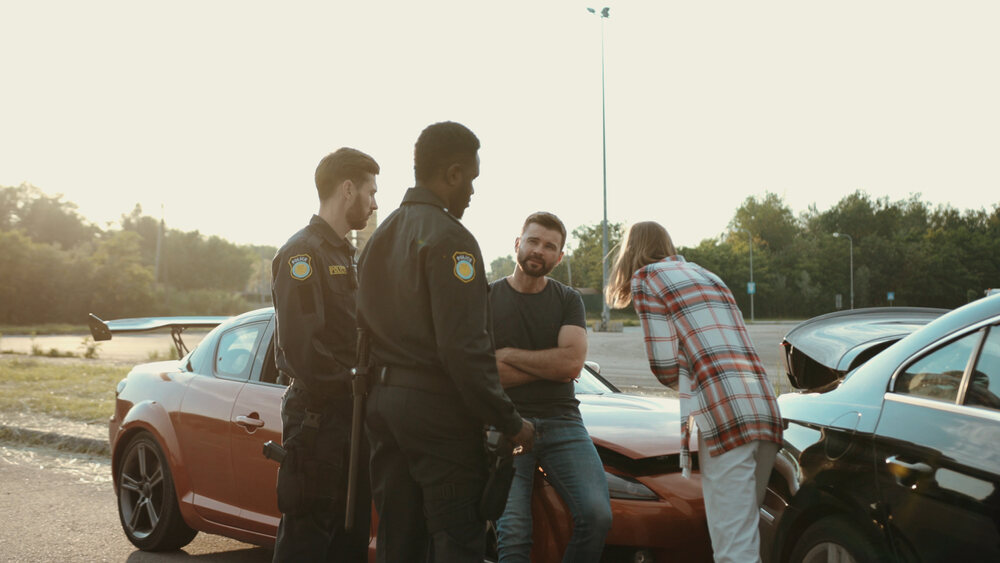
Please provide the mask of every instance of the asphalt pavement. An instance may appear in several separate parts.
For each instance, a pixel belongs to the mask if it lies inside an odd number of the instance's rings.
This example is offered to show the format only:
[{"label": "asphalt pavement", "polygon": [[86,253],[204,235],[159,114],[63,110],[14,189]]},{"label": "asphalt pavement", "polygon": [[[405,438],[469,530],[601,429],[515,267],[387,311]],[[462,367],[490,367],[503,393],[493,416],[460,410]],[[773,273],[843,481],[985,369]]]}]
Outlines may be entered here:
[{"label": "asphalt pavement", "polygon": [[[650,371],[641,327],[625,327],[622,333],[604,333],[588,332],[588,358],[601,366],[601,374],[623,391],[642,394],[672,394],[671,390],[661,385]],[[780,353],[780,342],[784,336],[798,321],[764,321],[747,325],[748,333],[777,392],[789,391],[783,370]]]}]

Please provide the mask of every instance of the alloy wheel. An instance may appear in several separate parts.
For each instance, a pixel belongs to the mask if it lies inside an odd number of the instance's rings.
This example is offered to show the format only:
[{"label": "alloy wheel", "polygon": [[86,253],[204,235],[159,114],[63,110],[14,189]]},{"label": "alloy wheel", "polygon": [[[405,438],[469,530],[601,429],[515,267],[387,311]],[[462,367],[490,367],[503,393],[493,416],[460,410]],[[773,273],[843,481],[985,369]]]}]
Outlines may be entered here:
[{"label": "alloy wheel", "polygon": [[822,542],[812,547],[805,555],[802,559],[802,563],[858,563],[847,549],[842,545],[832,542]]},{"label": "alloy wheel", "polygon": [[141,442],[131,449],[123,462],[119,485],[121,489],[119,500],[123,523],[135,538],[146,538],[154,530],[162,514],[164,503],[164,484],[163,463],[157,452],[146,443]]}]

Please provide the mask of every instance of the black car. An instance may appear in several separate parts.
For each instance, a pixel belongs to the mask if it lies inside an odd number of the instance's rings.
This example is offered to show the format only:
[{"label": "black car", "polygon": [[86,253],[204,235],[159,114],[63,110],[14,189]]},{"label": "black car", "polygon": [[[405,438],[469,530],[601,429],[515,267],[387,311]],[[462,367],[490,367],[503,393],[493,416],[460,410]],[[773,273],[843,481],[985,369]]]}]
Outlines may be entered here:
[{"label": "black car", "polygon": [[969,561],[1000,561],[1000,296],[991,296],[949,312],[933,309],[899,308],[865,309],[826,315],[802,323],[788,333],[782,343],[787,377],[800,392],[783,394],[778,400],[786,426],[783,447],[778,455],[761,512],[762,556],[768,562]]}]

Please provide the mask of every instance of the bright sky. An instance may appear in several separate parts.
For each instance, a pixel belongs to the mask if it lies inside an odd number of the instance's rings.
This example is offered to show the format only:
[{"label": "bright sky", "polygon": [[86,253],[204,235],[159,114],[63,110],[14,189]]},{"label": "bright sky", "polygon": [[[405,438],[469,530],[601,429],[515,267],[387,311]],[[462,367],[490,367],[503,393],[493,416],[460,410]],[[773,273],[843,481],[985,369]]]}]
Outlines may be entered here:
[{"label": "bright sky", "polygon": [[103,226],[140,204],[148,215],[159,216],[162,203],[169,227],[219,235],[237,243],[280,244],[318,208],[311,174],[322,156],[343,145],[361,149],[380,161],[380,215],[395,209],[412,179],[412,146],[422,127],[442,119],[463,122],[481,138],[482,173],[464,223],[479,239],[486,261],[510,253],[524,215],[541,208],[559,214],[569,228],[600,222],[602,214],[601,20],[584,9],[611,6],[605,26],[608,220],[613,221],[659,220],[682,246],[721,234],[745,198],[776,192],[797,215],[813,203],[823,211],[857,188],[894,201],[919,192],[924,201],[966,209],[993,208],[1000,195],[1000,2],[984,1],[697,2],[475,1],[434,2],[88,1],[0,1],[0,186],[30,183],[79,205],[81,214]]}]

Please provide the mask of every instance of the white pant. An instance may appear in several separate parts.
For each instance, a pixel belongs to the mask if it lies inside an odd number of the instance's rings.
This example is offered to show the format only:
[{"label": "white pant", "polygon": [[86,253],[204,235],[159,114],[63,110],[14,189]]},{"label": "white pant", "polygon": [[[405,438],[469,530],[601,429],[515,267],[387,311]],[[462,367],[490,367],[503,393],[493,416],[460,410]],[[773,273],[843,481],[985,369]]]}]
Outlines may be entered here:
[{"label": "white pant", "polygon": [[760,561],[760,546],[758,525],[760,508],[779,445],[773,442],[755,441],[728,451],[718,456],[711,457],[699,431],[699,463],[707,521],[716,563],[751,563]]}]

